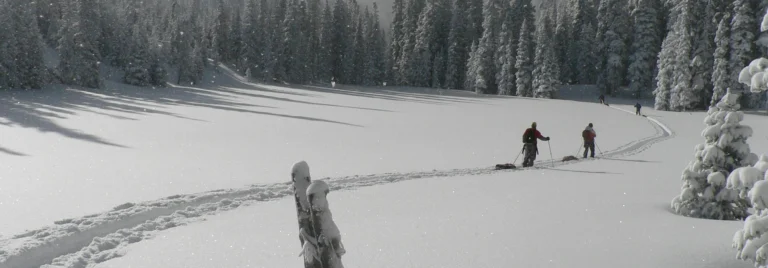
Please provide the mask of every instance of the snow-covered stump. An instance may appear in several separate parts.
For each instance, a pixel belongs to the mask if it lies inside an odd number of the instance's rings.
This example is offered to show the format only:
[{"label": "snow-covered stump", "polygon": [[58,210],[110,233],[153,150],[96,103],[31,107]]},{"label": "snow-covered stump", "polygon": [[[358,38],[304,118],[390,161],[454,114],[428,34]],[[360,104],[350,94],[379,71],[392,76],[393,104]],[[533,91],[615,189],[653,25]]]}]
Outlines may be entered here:
[{"label": "snow-covered stump", "polygon": [[[298,221],[300,231],[305,230],[310,233],[306,234],[313,237],[314,237],[314,233],[308,231],[312,230],[309,217],[309,203],[306,195],[306,191],[311,182],[311,178],[308,165],[305,161],[301,161],[294,164],[291,172],[294,196],[295,198]],[[303,238],[307,236],[300,233],[299,239],[300,237],[301,246],[304,246],[305,239]]]},{"label": "snow-covered stump", "polygon": [[[304,249],[303,254],[305,258],[305,267],[342,268],[341,256],[346,252],[341,241],[341,235],[339,230],[332,218],[332,214],[329,207],[327,196],[330,190],[328,184],[323,181],[313,181],[306,191],[306,195],[308,199],[310,207],[310,217],[311,227],[316,235],[308,241],[304,243]],[[302,234],[307,233],[302,230]]]},{"label": "snow-covered stump", "polygon": [[682,171],[682,178],[683,184],[680,195],[672,199],[671,206],[677,214],[691,217],[724,220],[739,220],[747,217],[748,203],[745,196],[737,194],[737,189],[726,187],[726,179],[737,168],[754,165],[757,161],[757,156],[751,152],[746,140],[752,136],[752,128],[740,124],[744,117],[743,113],[739,111],[738,96],[728,91],[715,107],[711,107],[704,121],[707,126],[701,133],[706,142],[695,147],[695,159]]}]

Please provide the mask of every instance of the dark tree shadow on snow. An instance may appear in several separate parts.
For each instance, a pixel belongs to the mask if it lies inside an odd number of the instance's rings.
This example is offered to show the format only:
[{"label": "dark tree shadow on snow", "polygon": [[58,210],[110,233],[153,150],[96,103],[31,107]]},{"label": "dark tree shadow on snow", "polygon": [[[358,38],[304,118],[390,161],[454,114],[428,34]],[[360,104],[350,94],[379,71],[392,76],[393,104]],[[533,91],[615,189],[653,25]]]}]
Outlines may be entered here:
[{"label": "dark tree shadow on snow", "polygon": [[3,153],[14,156],[27,156],[29,155],[20,152],[9,149],[4,147],[0,147],[0,153]]},{"label": "dark tree shadow on snow", "polygon": [[[365,86],[336,84],[334,88],[329,84],[291,85],[259,81],[255,82],[249,82],[243,77],[233,73],[227,68],[222,68],[216,75],[215,84],[224,87],[291,95],[303,97],[323,98],[321,94],[312,94],[311,92],[342,95],[365,98],[373,98],[386,100],[438,105],[446,105],[454,103],[471,103],[485,105],[490,105],[482,100],[497,99],[505,99],[509,98],[542,101],[544,99],[526,98],[511,96],[487,95],[461,90],[450,90],[430,88],[390,86]],[[345,107],[349,108],[362,108],[360,107]]]},{"label": "dark tree shadow on snow", "polygon": [[277,107],[237,102],[237,97],[229,93],[184,86],[171,85],[165,88],[145,88],[107,82],[104,89],[89,89],[59,85],[52,85],[40,90],[7,90],[0,93],[0,118],[6,119],[0,125],[11,127],[31,128],[44,133],[55,133],[72,139],[121,148],[129,147],[89,133],[67,127],[56,120],[65,120],[80,113],[91,113],[109,117],[114,119],[131,121],[140,120],[142,116],[159,115],[205,123],[205,121],[170,112],[167,109],[174,106],[188,106],[251,114],[262,116],[271,116],[316,122],[329,123],[355,127],[363,127],[359,125],[308,116],[291,115],[262,111],[266,109],[278,109]]}]

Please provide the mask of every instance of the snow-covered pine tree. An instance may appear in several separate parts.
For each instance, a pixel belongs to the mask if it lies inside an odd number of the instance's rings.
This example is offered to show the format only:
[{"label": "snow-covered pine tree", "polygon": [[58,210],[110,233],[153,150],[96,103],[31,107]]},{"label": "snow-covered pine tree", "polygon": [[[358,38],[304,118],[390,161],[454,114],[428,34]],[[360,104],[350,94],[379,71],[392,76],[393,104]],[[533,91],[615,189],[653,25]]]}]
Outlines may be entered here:
[{"label": "snow-covered pine tree", "polygon": [[466,63],[468,59],[470,42],[469,28],[471,27],[467,18],[468,1],[464,0],[453,0],[449,36],[447,41],[449,46],[448,51],[445,83],[445,87],[451,89],[458,89],[463,88],[464,81],[466,76]]},{"label": "snow-covered pine tree", "polygon": [[130,56],[124,68],[125,73],[124,74],[123,81],[128,84],[144,87],[150,85],[151,79],[149,66],[150,54],[148,40],[148,34],[146,28],[140,23],[136,23],[133,27],[131,39],[129,46]]},{"label": "snow-covered pine tree", "polygon": [[758,16],[756,12],[757,6],[756,0],[737,0],[733,2],[734,11],[731,23],[731,34],[730,69],[732,73],[730,89],[734,91],[744,91],[741,97],[741,104],[746,108],[753,108],[752,93],[745,90],[745,86],[737,82],[739,77],[739,71],[758,55],[755,46],[755,42],[758,30],[756,18]]},{"label": "snow-covered pine tree", "polygon": [[404,67],[406,71],[410,74],[409,81],[409,85],[421,87],[428,87],[432,78],[432,68],[434,64],[433,58],[438,55],[433,55],[433,50],[437,45],[438,16],[440,15],[440,0],[428,0],[426,6],[423,10],[420,16],[416,33],[416,43],[411,54],[407,59],[408,61]]},{"label": "snow-covered pine tree", "polygon": [[245,50],[245,43],[243,37],[243,30],[242,26],[243,24],[239,10],[235,10],[231,23],[232,26],[228,35],[230,39],[230,47],[228,50],[229,54],[228,56],[230,63],[236,67],[238,73],[245,73],[244,66],[244,59],[243,55]]},{"label": "snow-covered pine tree", "polygon": [[598,10],[598,24],[596,37],[598,54],[600,59],[598,63],[600,73],[598,74],[597,85],[601,92],[612,94],[623,85],[627,66],[625,64],[627,51],[625,41],[625,35],[629,34],[628,27],[623,23],[626,16],[624,8],[625,4],[624,1],[616,0],[601,0]]},{"label": "snow-covered pine tree", "polygon": [[[766,267],[768,259],[768,242],[766,238],[768,213],[768,179],[768,155],[762,155],[759,161],[751,167],[744,167],[734,170],[728,178],[727,183],[728,188],[740,191],[740,197],[747,199],[753,209],[754,213],[746,218],[743,229],[736,232],[733,238],[733,247],[737,249],[737,259],[752,261],[756,267]],[[764,92],[768,87],[766,72],[768,68],[768,59],[759,58],[752,61],[749,66],[745,66],[740,72],[739,82],[744,84],[754,93]],[[768,15],[764,16],[760,25],[760,31],[768,30]],[[760,44],[763,50],[768,46],[763,40]]]},{"label": "snow-covered pine tree", "polygon": [[274,31],[272,30],[276,25],[272,19],[273,9],[269,7],[268,0],[261,0],[259,6],[259,20],[261,41],[259,42],[261,51],[260,68],[260,76],[264,82],[272,82],[274,79],[273,72],[275,64],[274,47],[274,36],[273,38]]},{"label": "snow-covered pine tree", "polygon": [[389,54],[387,56],[390,77],[386,78],[391,81],[394,80],[399,82],[399,72],[391,70],[396,67],[401,58],[402,49],[404,34],[404,25],[406,16],[405,13],[405,9],[406,5],[405,0],[394,0],[393,7],[393,18],[390,31],[391,37],[388,50]]},{"label": "snow-covered pine tree", "polygon": [[346,29],[349,22],[347,15],[348,14],[346,4],[343,0],[336,0],[333,12],[333,22],[332,24],[334,27],[332,31],[333,36],[330,50],[332,59],[331,62],[332,77],[335,78],[338,83],[346,83],[349,78],[345,73],[346,69],[344,65],[346,64],[345,53],[350,42],[348,42],[346,34]]},{"label": "snow-covered pine tree", "polygon": [[354,38],[353,42],[354,50],[352,55],[353,59],[352,62],[353,66],[352,71],[352,75],[354,78],[350,83],[357,84],[364,84],[365,72],[365,62],[367,47],[367,39],[365,33],[365,24],[363,23],[364,19],[363,16],[358,16],[356,25],[354,33]]},{"label": "snow-covered pine tree", "polygon": [[576,47],[580,49],[575,55],[576,59],[575,67],[577,80],[579,84],[591,84],[595,83],[598,70],[596,67],[599,61],[596,49],[596,40],[592,37],[596,35],[596,30],[594,24],[588,23],[583,25],[579,37],[576,41]]},{"label": "snow-covered pine tree", "polygon": [[537,38],[534,61],[534,69],[532,73],[533,79],[533,96],[537,98],[554,98],[560,83],[559,78],[558,63],[556,57],[554,43],[554,32],[552,28],[552,24],[550,18],[541,18],[541,22],[537,28]]},{"label": "snow-covered pine tree", "polygon": [[483,25],[484,17],[483,12],[484,0],[468,0],[468,7],[467,11],[468,27],[469,43],[479,42],[484,30]]},{"label": "snow-covered pine tree", "polygon": [[730,44],[730,24],[731,18],[730,13],[727,13],[722,16],[719,23],[715,39],[716,47],[717,47],[714,56],[714,69],[712,77],[712,82],[714,86],[710,106],[715,106],[724,95],[729,87],[732,81],[731,77],[732,73],[729,68]]},{"label": "snow-covered pine tree", "polygon": [[513,30],[514,26],[514,13],[512,9],[512,6],[509,1],[502,1],[501,5],[502,9],[499,12],[499,23],[502,25],[498,29],[496,44],[496,49],[494,53],[494,70],[496,70],[496,84],[498,85],[500,78],[500,72],[505,62],[505,58],[507,53],[507,46],[510,44],[514,34]]},{"label": "snow-covered pine tree", "polygon": [[386,34],[381,26],[378,6],[374,3],[374,19],[371,45],[371,49],[370,51],[373,63],[373,78],[376,85],[383,85],[387,80],[388,69],[387,54],[387,47]]},{"label": "snow-covered pine tree", "polygon": [[308,73],[305,76],[308,81],[317,81],[319,72],[320,74],[319,64],[321,52],[320,36],[322,28],[322,15],[323,11],[322,7],[321,0],[308,0],[306,4],[306,16],[303,27],[307,34],[308,44],[305,46],[308,48],[306,52],[307,56],[307,64],[306,68]]},{"label": "snow-covered pine tree", "polygon": [[757,156],[751,152],[746,141],[752,134],[752,128],[740,124],[744,117],[743,113],[739,111],[738,96],[728,92],[716,106],[710,108],[704,122],[708,126],[701,132],[706,142],[696,146],[695,158],[683,171],[682,176],[683,184],[681,194],[672,200],[671,205],[676,213],[685,216],[700,218],[726,220],[744,219],[747,215],[748,204],[744,196],[739,196],[739,192],[731,187],[726,187],[726,178],[737,168],[754,165],[757,161]]},{"label": "snow-covered pine tree", "polygon": [[499,95],[514,95],[516,92],[516,83],[514,67],[515,63],[513,49],[517,46],[507,45],[503,47],[507,50],[505,54],[502,58],[503,63],[499,73],[497,75],[497,82],[499,90]]},{"label": "snow-covered pine tree", "polygon": [[330,82],[333,75],[332,71],[333,55],[331,54],[333,50],[334,30],[333,20],[334,18],[331,7],[328,0],[326,0],[323,11],[321,28],[320,39],[320,46],[318,68],[318,79],[323,82],[327,83]]},{"label": "snow-covered pine tree", "polygon": [[11,1],[11,12],[10,17],[12,21],[14,37],[9,42],[15,42],[14,46],[16,50],[15,58],[13,66],[17,71],[12,72],[19,76],[15,79],[18,83],[14,87],[25,89],[38,89],[42,87],[44,83],[45,68],[42,49],[43,41],[38,28],[33,9],[33,2],[21,1]]},{"label": "snow-covered pine tree", "polygon": [[570,5],[570,13],[573,18],[571,25],[571,29],[573,33],[572,39],[569,43],[569,53],[571,57],[570,67],[573,71],[574,79],[573,83],[580,84],[594,84],[597,59],[594,48],[596,31],[593,23],[595,11],[593,6],[589,0],[571,0]]},{"label": "snow-covered pine tree", "polygon": [[16,43],[13,34],[11,16],[12,10],[8,1],[0,1],[0,89],[5,89],[13,87],[16,83],[15,80],[19,77],[14,73],[16,68],[11,65],[14,63],[14,57],[17,53],[14,44]]},{"label": "snow-covered pine tree", "polygon": [[445,69],[445,61],[444,57],[445,53],[442,48],[435,54],[433,61],[431,70],[432,74],[430,84],[432,88],[442,88],[443,79],[443,75],[445,72],[444,67]]},{"label": "snow-covered pine tree", "polygon": [[573,77],[570,62],[572,61],[568,50],[572,37],[572,31],[570,23],[572,21],[568,13],[564,10],[559,12],[557,23],[555,29],[555,52],[560,72],[560,76],[558,79],[564,83],[569,84],[574,82],[572,78]]},{"label": "snow-covered pine tree", "polygon": [[347,27],[345,27],[345,34],[348,38],[348,44],[344,53],[344,58],[343,65],[345,74],[348,78],[346,83],[357,84],[359,79],[359,72],[360,68],[356,67],[359,65],[358,56],[357,36],[357,32],[359,24],[360,10],[356,0],[348,0],[347,6],[349,23]]},{"label": "snow-covered pine tree", "polygon": [[477,42],[473,42],[470,48],[469,58],[466,63],[466,71],[464,87],[467,90],[471,91],[475,91],[476,85],[478,66],[477,67],[478,62],[477,57],[478,59],[478,47]]},{"label": "snow-covered pine tree", "polygon": [[259,3],[255,0],[246,0],[245,5],[245,16],[243,20],[243,45],[243,69],[247,71],[250,70],[248,79],[257,78],[260,74],[262,39],[266,37],[261,35],[261,28],[259,14]]},{"label": "snow-covered pine tree", "polygon": [[483,8],[483,18],[484,16],[483,27],[484,31],[477,48],[476,62],[477,68],[474,84],[475,92],[482,94],[497,94],[497,88],[495,76],[496,72],[495,67],[494,55],[497,45],[497,39],[499,23],[499,12],[501,9],[501,0],[485,0]]},{"label": "snow-covered pine tree", "polygon": [[653,89],[654,71],[661,43],[659,36],[660,27],[658,19],[658,8],[661,6],[659,0],[639,0],[632,13],[634,32],[634,40],[632,43],[632,51],[631,61],[628,71],[629,90],[634,93],[637,98],[641,98],[644,93]]},{"label": "snow-covered pine tree", "polygon": [[[514,61],[515,53],[513,52],[517,45],[512,45],[513,35],[513,31],[510,29],[513,27],[514,21],[510,19],[506,19],[503,24],[499,33],[498,46],[494,57],[496,65],[495,68],[496,72],[495,77],[496,81],[495,82],[498,88],[497,93],[500,95],[512,95],[515,83],[514,72]],[[504,68],[505,64],[507,67],[506,71]],[[508,11],[507,11],[509,13],[513,13]]]},{"label": "snow-covered pine tree", "polygon": [[516,69],[516,95],[523,97],[532,97],[533,95],[532,73],[533,69],[533,32],[534,30],[531,22],[527,19],[525,19],[521,27],[517,50],[517,56],[515,65]]},{"label": "snow-covered pine tree", "polygon": [[[713,7],[706,2],[700,1],[694,1],[694,16],[696,23],[693,29],[694,36],[691,67],[693,72],[691,93],[692,92],[688,109],[703,109],[709,106],[710,98],[712,94],[712,75],[714,64],[714,58],[715,46],[714,42],[717,26],[713,19],[714,15],[714,11],[709,9]],[[716,1],[709,1],[710,4]]]},{"label": "snow-covered pine tree", "polygon": [[676,111],[690,110],[694,107],[698,91],[694,90],[693,86],[694,65],[697,60],[694,53],[695,27],[698,20],[694,14],[695,10],[696,0],[680,0],[675,7],[675,11],[677,15],[672,31],[676,35],[674,67],[674,79],[672,85],[670,100],[670,109]]},{"label": "snow-covered pine tree", "polygon": [[102,84],[99,69],[100,59],[98,47],[98,26],[94,18],[98,18],[96,8],[96,4],[95,0],[77,0],[74,4],[72,12],[68,12],[70,17],[66,20],[65,33],[59,43],[60,62],[59,69],[63,82],[67,84],[92,88],[100,88]]},{"label": "snow-covered pine tree", "polygon": [[290,0],[287,9],[286,15],[282,24],[283,29],[282,34],[283,49],[276,68],[276,75],[278,79],[291,82],[299,83],[303,82],[304,67],[306,63],[304,55],[305,51],[301,45],[306,44],[306,39],[301,30],[301,23],[304,19],[303,12],[303,0],[300,4],[297,0]]},{"label": "snow-covered pine tree", "polygon": [[735,232],[732,242],[733,247],[737,250],[737,259],[746,261],[750,261],[754,263],[755,267],[766,267],[768,259],[768,240],[765,239],[768,231],[768,226],[766,223],[768,219],[768,203],[764,200],[768,200],[768,163],[768,155],[762,155],[757,163],[751,167],[744,167],[734,170],[727,180],[727,186],[740,191],[742,196],[749,202],[754,212],[754,213],[745,218],[743,228]]},{"label": "snow-covered pine tree", "polygon": [[401,58],[397,64],[398,68],[398,84],[405,85],[413,85],[414,82],[415,72],[412,68],[415,61],[412,57],[421,55],[424,53],[414,53],[415,48],[418,36],[417,35],[420,15],[426,4],[424,0],[408,0],[405,10],[405,19],[403,25],[403,37],[401,47]]},{"label": "snow-covered pine tree", "polygon": [[662,47],[658,57],[657,70],[658,68],[656,79],[657,83],[656,88],[653,93],[655,97],[655,110],[670,110],[670,106],[673,82],[674,82],[674,72],[675,48],[677,36],[673,31],[669,31],[668,35],[665,38],[662,43]]},{"label": "snow-covered pine tree", "polygon": [[167,79],[168,73],[166,68],[161,60],[160,52],[156,49],[152,49],[150,53],[150,63],[149,67],[150,75],[150,85],[156,87],[165,87],[167,83]]}]

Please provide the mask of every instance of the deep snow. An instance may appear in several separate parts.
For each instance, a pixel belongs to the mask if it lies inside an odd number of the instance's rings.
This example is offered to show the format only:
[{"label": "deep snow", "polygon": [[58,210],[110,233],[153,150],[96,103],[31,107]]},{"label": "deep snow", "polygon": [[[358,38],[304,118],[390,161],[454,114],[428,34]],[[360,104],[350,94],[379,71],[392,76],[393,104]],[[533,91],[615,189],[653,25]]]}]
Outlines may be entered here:
[{"label": "deep snow", "polygon": [[[730,244],[732,236],[743,224],[737,221],[713,221],[681,217],[670,213],[669,202],[679,191],[681,171],[692,157],[694,146],[703,140],[699,135],[704,126],[702,113],[665,113],[650,111],[648,116],[665,119],[675,131],[674,136],[636,154],[624,157],[611,157],[546,169],[417,180],[365,188],[353,191],[341,190],[343,184],[330,182],[338,188],[330,193],[329,199],[347,248],[343,261],[347,267],[502,267],[511,264],[523,267],[752,267],[749,263],[738,261]],[[99,264],[95,267],[144,267],[156,265],[164,267],[301,267],[301,259],[296,256],[299,249],[292,199],[282,199],[270,202],[264,202],[207,218],[204,222],[169,230],[155,238],[120,250],[128,255]],[[765,138],[756,137],[751,143],[752,148],[768,148]],[[745,124],[764,122],[764,118],[748,116]],[[765,126],[756,126],[756,133],[768,131]]]},{"label": "deep snow", "polygon": [[[634,116],[633,102],[609,99],[610,107],[595,104],[596,95],[566,91],[561,95],[578,101],[545,100],[475,95],[471,93],[426,89],[260,86],[241,82],[225,70],[201,87],[176,87],[169,89],[136,89],[108,82],[112,89],[101,92],[72,89],[40,92],[19,92],[3,99],[3,146],[8,146],[0,160],[9,166],[0,171],[0,213],[19,220],[0,222],[0,267],[33,267],[52,262],[63,267],[247,267],[301,267],[295,210],[289,186],[291,164],[307,159],[315,180],[332,176],[329,200],[347,251],[343,262],[349,267],[497,267],[512,263],[525,267],[597,267],[609,266],[650,267],[746,267],[748,263],[736,261],[729,242],[742,223],[695,220],[670,214],[669,203],[679,192],[681,171],[693,157],[694,146],[702,141],[703,113],[666,113],[643,109],[648,117]],[[535,119],[544,135],[551,135],[554,159],[577,154],[581,130],[590,122],[594,123],[604,158],[593,161],[560,163],[552,170],[547,143],[542,143],[537,170],[492,171],[493,164],[513,161],[519,149],[522,131]],[[756,134],[748,143],[757,154],[768,152],[768,125],[764,116],[748,115],[743,123],[753,127]]]},{"label": "deep snow", "polygon": [[[523,131],[535,120],[544,135],[551,136],[552,154],[560,156],[576,153],[580,143],[580,131],[590,122],[595,123],[600,149],[616,148],[634,140],[651,136],[657,131],[645,120],[623,113],[608,113],[601,107],[566,101],[479,96],[471,93],[419,89],[408,92],[385,89],[304,87],[300,89],[274,86],[259,87],[241,82],[223,72],[216,76],[209,74],[208,83],[199,88],[178,86],[166,89],[143,89],[107,82],[108,89],[89,91],[56,87],[40,91],[7,93],[0,97],[1,150],[0,161],[6,168],[0,169],[0,215],[16,220],[0,222],[0,234],[8,236],[48,225],[58,220],[102,212],[124,203],[158,199],[173,195],[228,188],[239,188],[256,183],[286,182],[290,177],[284,166],[302,159],[311,163],[315,172],[325,177],[483,167],[514,160],[520,149]],[[549,159],[549,148],[544,142],[538,159]]]}]

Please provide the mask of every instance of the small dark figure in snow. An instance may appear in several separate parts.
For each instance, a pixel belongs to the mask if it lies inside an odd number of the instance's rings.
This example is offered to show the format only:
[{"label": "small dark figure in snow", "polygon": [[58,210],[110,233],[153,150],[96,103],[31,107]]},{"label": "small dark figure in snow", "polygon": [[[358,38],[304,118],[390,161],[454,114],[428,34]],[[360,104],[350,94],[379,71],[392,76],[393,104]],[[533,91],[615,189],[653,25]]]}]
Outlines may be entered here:
[{"label": "small dark figure in snow", "polygon": [[605,104],[605,96],[602,94],[601,94],[598,99],[600,100],[598,101],[602,104]]},{"label": "small dark figure in snow", "polygon": [[537,125],[536,122],[533,122],[531,128],[529,128],[525,131],[523,136],[524,150],[524,158],[523,167],[528,167],[532,166],[538,153],[537,143],[537,139],[544,141],[549,141],[550,139],[549,137],[545,137],[536,129]]},{"label": "small dark figure in snow", "polygon": [[587,158],[588,153],[591,149],[591,157],[594,158],[595,152],[595,141],[596,133],[593,128],[593,124],[589,122],[589,124],[582,133],[582,135],[584,142],[584,146],[585,150],[584,151],[583,158]]},{"label": "small dark figure in snow", "polygon": [[638,103],[637,102],[635,106],[634,106],[636,109],[636,115],[641,115],[641,112],[640,111],[642,106]]}]

